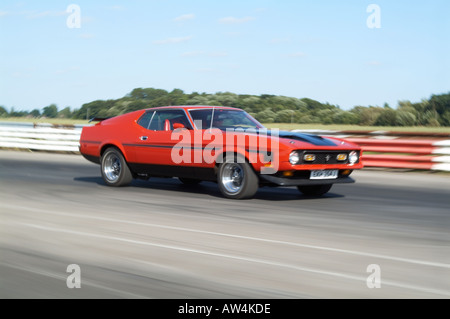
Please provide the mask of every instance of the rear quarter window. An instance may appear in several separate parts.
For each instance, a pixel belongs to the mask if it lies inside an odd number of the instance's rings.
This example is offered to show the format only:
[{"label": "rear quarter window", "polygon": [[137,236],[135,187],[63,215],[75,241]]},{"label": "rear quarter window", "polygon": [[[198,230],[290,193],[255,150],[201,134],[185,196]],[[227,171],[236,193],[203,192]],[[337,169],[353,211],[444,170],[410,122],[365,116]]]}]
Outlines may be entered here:
[{"label": "rear quarter window", "polygon": [[149,127],[150,122],[153,116],[154,112],[153,111],[151,112],[147,112],[143,115],[141,117],[138,121],[138,125],[142,126],[143,128],[148,129]]}]

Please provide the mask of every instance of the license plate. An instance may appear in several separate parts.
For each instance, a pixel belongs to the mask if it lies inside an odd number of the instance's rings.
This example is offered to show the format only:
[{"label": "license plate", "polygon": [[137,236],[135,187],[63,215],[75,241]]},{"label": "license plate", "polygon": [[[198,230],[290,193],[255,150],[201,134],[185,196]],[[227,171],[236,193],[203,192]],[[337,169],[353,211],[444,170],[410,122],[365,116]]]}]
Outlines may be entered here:
[{"label": "license plate", "polygon": [[315,171],[311,171],[310,179],[337,179],[338,177],[338,170],[313,170]]}]

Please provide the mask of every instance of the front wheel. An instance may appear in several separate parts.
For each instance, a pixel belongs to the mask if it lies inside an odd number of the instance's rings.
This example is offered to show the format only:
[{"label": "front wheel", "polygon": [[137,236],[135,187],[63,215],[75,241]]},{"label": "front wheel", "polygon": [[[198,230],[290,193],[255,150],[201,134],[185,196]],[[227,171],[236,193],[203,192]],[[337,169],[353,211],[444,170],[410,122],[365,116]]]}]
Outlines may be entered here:
[{"label": "front wheel", "polygon": [[101,161],[101,169],[102,177],[105,182],[108,186],[118,187],[125,186],[131,183],[133,177],[131,172],[122,154],[118,149],[114,148],[108,148],[102,156]]},{"label": "front wheel", "polygon": [[220,164],[217,179],[219,188],[221,192],[225,197],[233,199],[245,199],[252,198],[256,193],[259,187],[259,181],[257,176],[250,165],[244,160],[238,161],[236,157],[228,156],[223,163]]},{"label": "front wheel", "polygon": [[325,185],[303,186],[297,186],[298,190],[304,194],[308,196],[321,196],[325,194],[331,189],[332,185],[333,184],[327,184]]}]

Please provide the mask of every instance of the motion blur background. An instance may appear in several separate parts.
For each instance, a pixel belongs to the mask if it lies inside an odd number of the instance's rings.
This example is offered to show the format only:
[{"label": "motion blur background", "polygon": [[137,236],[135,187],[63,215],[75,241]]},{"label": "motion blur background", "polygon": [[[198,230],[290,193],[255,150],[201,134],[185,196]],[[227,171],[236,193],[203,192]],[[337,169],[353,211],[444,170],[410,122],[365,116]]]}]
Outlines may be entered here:
[{"label": "motion blur background", "polygon": [[[10,147],[0,150],[0,298],[450,298],[450,263],[449,174],[444,172],[368,169],[354,173],[357,184],[336,186],[322,199],[308,197],[291,188],[261,188],[253,200],[233,201],[222,198],[214,182],[186,187],[173,178],[134,182],[129,188],[113,189],[104,186],[99,168],[78,155],[16,150]],[[3,1],[0,5],[0,118],[19,117],[23,120],[63,122],[62,118],[83,119],[100,115],[115,115],[132,109],[173,103],[220,104],[242,107],[266,123],[275,122],[274,127],[289,124],[288,129],[299,128],[296,123],[309,123],[313,129],[319,124],[399,125],[402,119],[413,133],[425,130],[446,133],[450,124],[450,40],[449,2],[445,0],[419,1],[252,1],[71,1]],[[75,264],[80,267],[81,288],[69,289],[67,266]]]}]

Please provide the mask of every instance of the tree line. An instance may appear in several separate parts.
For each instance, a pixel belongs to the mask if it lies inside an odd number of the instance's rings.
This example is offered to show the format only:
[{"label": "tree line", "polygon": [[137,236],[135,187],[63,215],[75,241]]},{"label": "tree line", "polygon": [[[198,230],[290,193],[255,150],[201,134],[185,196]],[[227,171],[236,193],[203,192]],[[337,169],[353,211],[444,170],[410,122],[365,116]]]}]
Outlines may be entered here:
[{"label": "tree line", "polygon": [[241,108],[249,113],[262,123],[332,124],[345,124],[367,126],[450,126],[450,92],[446,94],[434,95],[419,102],[400,101],[395,109],[387,104],[383,106],[356,106],[349,110],[342,110],[339,106],[320,102],[307,98],[297,98],[264,94],[259,96],[253,95],[240,95],[228,92],[221,92],[213,94],[195,92],[188,94],[179,89],[175,89],[170,92],[162,89],[148,88],[136,88],[124,97],[113,100],[98,100],[87,103],[72,111],[69,106],[58,111],[57,105],[53,104],[45,107],[41,110],[36,109],[31,111],[16,111],[12,109],[8,112],[5,107],[0,106],[0,117],[64,118],[81,119],[87,119],[95,117],[110,117],[141,109],[160,106],[181,105],[196,105],[227,106]]}]

